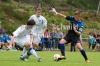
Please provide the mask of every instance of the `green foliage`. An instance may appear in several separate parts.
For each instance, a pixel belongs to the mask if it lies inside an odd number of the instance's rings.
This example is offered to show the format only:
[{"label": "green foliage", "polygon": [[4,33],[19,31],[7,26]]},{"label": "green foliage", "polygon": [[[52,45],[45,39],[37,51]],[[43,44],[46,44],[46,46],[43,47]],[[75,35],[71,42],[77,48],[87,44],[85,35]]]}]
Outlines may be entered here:
[{"label": "green foliage", "polygon": [[10,25],[7,25],[5,29],[6,29],[7,33],[12,34],[12,32],[16,30],[19,26],[20,25],[15,24],[17,25],[8,24]]},{"label": "green foliage", "polygon": [[88,28],[89,27],[87,23],[84,23],[84,28]]},{"label": "green foliage", "polygon": [[88,36],[88,34],[82,34],[82,38],[87,38]]},{"label": "green foliage", "polygon": [[26,11],[30,11],[30,9],[28,8],[23,9]]},{"label": "green foliage", "polygon": [[17,13],[19,12],[14,12],[12,15],[13,17],[19,20],[24,21],[28,20],[29,16],[29,14],[27,13],[23,14]]},{"label": "green foliage", "polygon": [[0,0],[3,2],[11,2],[11,0]]},{"label": "green foliage", "polygon": [[98,24],[97,29],[98,30],[100,31],[100,26]]},{"label": "green foliage", "polygon": [[95,28],[99,30],[100,30],[99,24],[96,20],[95,22],[91,22],[90,26],[88,27],[91,28]]},{"label": "green foliage", "polygon": [[[2,22],[2,26],[5,28],[7,28],[8,33],[12,33],[16,28],[17,26],[21,24],[25,24],[29,17],[30,16],[35,13],[35,10],[31,7],[32,8],[28,7],[30,8],[26,7],[22,8],[17,8],[14,6],[11,5],[13,4],[8,4],[9,3],[5,4],[0,4],[0,21]],[[59,12],[61,8],[59,8],[59,6],[63,8],[64,6],[68,6],[69,3],[69,7],[71,5],[71,1],[73,1],[73,5],[72,3],[73,7],[75,7],[81,9],[96,9],[98,4],[97,5],[98,1],[99,0],[64,0],[60,1],[60,0],[59,1],[55,0],[48,0],[50,1],[46,0],[40,0],[43,4],[43,11],[42,15],[47,19],[48,23],[49,24],[53,23],[54,24],[59,25],[63,24],[61,25],[68,25],[71,23],[65,19],[64,18],[58,17],[52,13],[48,12],[48,6],[55,5],[53,6],[57,7],[57,11]],[[100,30],[99,24],[100,26],[99,22],[96,21],[96,18],[94,21],[92,18],[94,15],[95,11],[88,11],[86,12],[81,16],[85,18],[82,18],[83,21],[87,21],[83,23],[85,23],[85,29],[93,28],[97,28],[95,29]],[[13,24],[8,20],[10,19],[14,21],[14,25],[16,24],[16,26],[13,26]],[[26,3],[24,2],[28,3],[27,1],[29,0],[20,0],[21,2]],[[62,13],[66,15],[66,13],[67,13],[68,16],[69,14],[69,12],[65,12],[62,11]],[[70,14],[71,15],[73,16],[74,15],[74,11],[71,11]],[[63,26],[62,29],[63,27],[62,31],[66,31],[67,30],[63,30],[67,27]],[[87,35],[85,34],[83,34],[83,37],[87,37]],[[5,2],[8,0],[4,0]],[[51,30],[50,26],[49,29]],[[14,2],[13,5],[15,4]],[[17,0],[15,0],[17,1],[19,0]],[[27,6],[26,4],[25,6]],[[21,7],[21,4],[20,5]],[[11,26],[8,26],[9,25]]]},{"label": "green foliage", "polygon": [[[74,3],[73,2],[73,6],[77,7],[75,8],[80,8],[85,9],[85,8],[82,4],[77,1]],[[77,5],[76,6],[76,4],[77,4]]]},{"label": "green foliage", "polygon": [[50,1],[46,0],[43,0],[44,3],[53,5],[54,1],[55,0],[48,0]]},{"label": "green foliage", "polygon": [[74,15],[74,11],[70,11],[70,15],[73,16]]},{"label": "green foliage", "polygon": [[11,14],[13,10],[14,9],[10,6],[8,6],[3,4],[1,5],[0,6],[0,11],[5,13],[6,14],[11,15]]},{"label": "green foliage", "polygon": [[29,0],[14,0],[17,2],[24,2],[29,3]]},{"label": "green foliage", "polygon": [[91,28],[96,28],[98,26],[98,22],[91,22]]},{"label": "green foliage", "polygon": [[0,20],[5,20],[6,16],[7,15],[3,12],[0,12]]},{"label": "green foliage", "polygon": [[97,9],[98,4],[99,0],[67,0],[67,4],[74,6],[74,7],[82,9],[87,9],[85,10],[89,9],[93,9],[91,10]]}]

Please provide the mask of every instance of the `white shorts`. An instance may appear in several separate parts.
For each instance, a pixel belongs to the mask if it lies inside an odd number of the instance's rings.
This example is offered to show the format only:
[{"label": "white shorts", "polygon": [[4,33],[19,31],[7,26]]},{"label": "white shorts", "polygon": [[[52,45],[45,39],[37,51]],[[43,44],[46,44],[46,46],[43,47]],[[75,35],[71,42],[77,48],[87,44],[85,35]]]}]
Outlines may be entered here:
[{"label": "white shorts", "polygon": [[16,44],[19,45],[21,47],[23,47],[25,43],[26,42],[30,42],[30,37],[25,37],[21,38],[15,38],[14,42],[18,43]]},{"label": "white shorts", "polygon": [[41,41],[41,38],[39,37],[34,37],[33,39],[33,43],[38,45]]},{"label": "white shorts", "polygon": [[33,37],[33,43],[38,45],[41,41],[41,39],[40,34],[34,34]]}]

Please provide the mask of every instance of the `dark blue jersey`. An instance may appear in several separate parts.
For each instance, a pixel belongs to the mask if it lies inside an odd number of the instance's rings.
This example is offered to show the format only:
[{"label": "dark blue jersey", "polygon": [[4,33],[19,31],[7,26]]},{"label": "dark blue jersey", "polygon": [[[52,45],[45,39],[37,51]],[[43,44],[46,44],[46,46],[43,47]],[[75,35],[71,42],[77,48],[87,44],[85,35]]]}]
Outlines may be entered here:
[{"label": "dark blue jersey", "polygon": [[71,24],[70,25],[69,31],[72,30],[73,32],[73,27],[76,27],[78,32],[82,33],[82,28],[83,30],[84,25],[82,21],[79,22],[75,21],[74,17],[72,16],[66,16],[67,21],[68,20],[70,20]]}]

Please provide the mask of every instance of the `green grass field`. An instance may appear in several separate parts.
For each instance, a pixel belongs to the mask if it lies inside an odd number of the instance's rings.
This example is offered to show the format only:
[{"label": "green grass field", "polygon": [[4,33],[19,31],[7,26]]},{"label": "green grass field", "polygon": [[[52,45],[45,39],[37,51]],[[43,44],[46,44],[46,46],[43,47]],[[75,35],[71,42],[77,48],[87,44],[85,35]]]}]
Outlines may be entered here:
[{"label": "green grass field", "polygon": [[53,60],[53,55],[56,54],[60,54],[60,52],[58,51],[37,51],[38,55],[42,58],[42,62],[37,62],[37,60],[32,56],[31,55],[29,59],[26,63],[26,61],[21,61],[19,58],[20,54],[21,56],[21,51],[0,51],[0,66],[100,66],[100,52],[87,52],[87,55],[90,61],[90,63],[86,63],[84,60],[84,59],[80,53],[81,52],[66,52],[66,58],[68,59],[64,60],[63,60],[56,62]]}]

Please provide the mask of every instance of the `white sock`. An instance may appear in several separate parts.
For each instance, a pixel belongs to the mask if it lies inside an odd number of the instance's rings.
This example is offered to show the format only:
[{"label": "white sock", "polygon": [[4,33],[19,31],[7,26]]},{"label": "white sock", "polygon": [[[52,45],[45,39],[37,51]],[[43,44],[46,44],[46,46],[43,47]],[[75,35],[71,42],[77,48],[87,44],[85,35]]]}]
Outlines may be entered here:
[{"label": "white sock", "polygon": [[39,58],[35,50],[33,49],[31,49],[30,52],[37,60]]},{"label": "white sock", "polygon": [[27,51],[25,47],[24,46],[22,53],[23,56]]},{"label": "white sock", "polygon": [[23,58],[28,57],[27,52],[22,55],[24,56],[20,56]]}]

